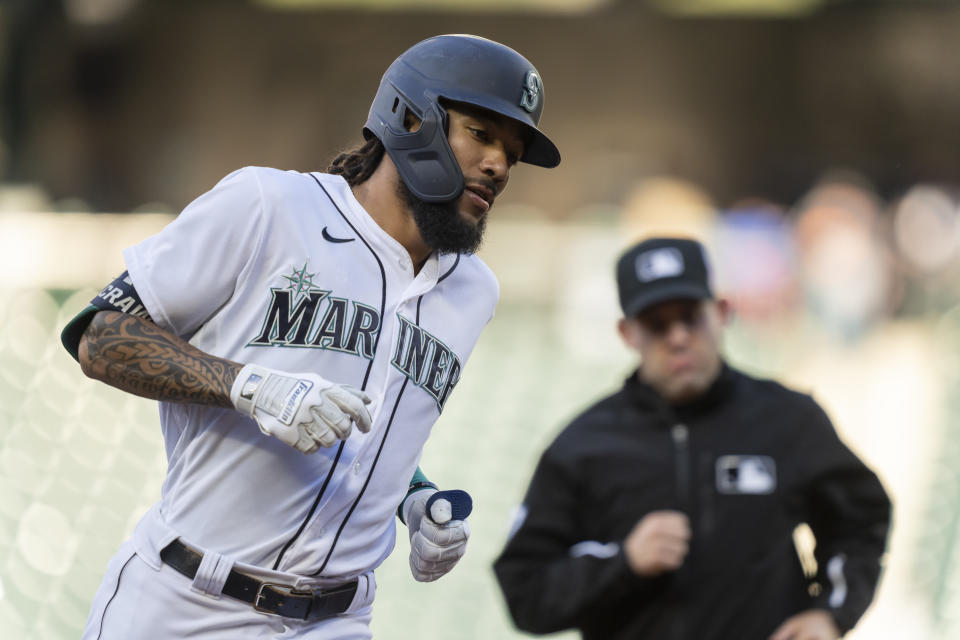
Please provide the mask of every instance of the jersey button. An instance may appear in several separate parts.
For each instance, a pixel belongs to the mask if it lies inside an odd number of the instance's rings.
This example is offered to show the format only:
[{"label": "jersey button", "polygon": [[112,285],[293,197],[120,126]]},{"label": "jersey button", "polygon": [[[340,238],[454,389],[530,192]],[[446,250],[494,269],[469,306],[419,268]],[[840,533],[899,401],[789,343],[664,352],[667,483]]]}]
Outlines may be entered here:
[{"label": "jersey button", "polygon": [[359,462],[354,465],[354,473],[358,476],[361,472],[361,465]]}]

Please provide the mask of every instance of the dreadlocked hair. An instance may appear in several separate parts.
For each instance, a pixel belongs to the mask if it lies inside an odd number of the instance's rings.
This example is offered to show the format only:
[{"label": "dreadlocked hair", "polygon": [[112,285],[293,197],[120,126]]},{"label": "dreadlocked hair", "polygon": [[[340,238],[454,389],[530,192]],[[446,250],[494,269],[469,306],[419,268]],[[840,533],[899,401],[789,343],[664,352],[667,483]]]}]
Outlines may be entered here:
[{"label": "dreadlocked hair", "polygon": [[327,169],[327,173],[341,175],[351,187],[360,184],[369,178],[380,164],[385,151],[383,144],[377,137],[373,136],[362,145],[341,153],[334,158]]}]

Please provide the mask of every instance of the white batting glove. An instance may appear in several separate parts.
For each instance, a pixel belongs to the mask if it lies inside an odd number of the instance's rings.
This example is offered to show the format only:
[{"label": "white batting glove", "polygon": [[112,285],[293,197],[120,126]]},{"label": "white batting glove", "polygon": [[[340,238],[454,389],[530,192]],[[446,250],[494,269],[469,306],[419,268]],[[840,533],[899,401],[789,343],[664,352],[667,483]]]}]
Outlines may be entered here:
[{"label": "white batting glove", "polygon": [[330,447],[349,436],[354,422],[359,430],[365,433],[370,430],[372,421],[366,406],[372,400],[367,394],[355,388],[334,383],[312,373],[287,373],[248,363],[240,371],[231,389],[231,400],[237,410],[255,419],[263,433],[273,436],[306,454],[312,453],[320,447]]},{"label": "white batting glove", "polygon": [[429,516],[425,513],[427,501],[437,490],[425,489],[416,492],[408,497],[403,504],[403,519],[408,527],[411,548],[409,559],[410,568],[413,576],[418,582],[432,582],[450,571],[464,554],[470,533],[466,519],[451,520],[451,503],[445,499],[438,499],[432,504]]}]

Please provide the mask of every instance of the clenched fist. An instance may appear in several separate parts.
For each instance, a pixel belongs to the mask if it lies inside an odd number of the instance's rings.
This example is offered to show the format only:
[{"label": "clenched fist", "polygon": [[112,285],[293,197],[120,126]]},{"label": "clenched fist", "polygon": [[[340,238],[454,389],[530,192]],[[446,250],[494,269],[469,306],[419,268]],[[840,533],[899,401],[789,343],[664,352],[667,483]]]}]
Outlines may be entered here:
[{"label": "clenched fist", "polygon": [[662,510],[648,513],[637,523],[628,535],[624,543],[624,549],[629,566],[638,576],[653,577],[666,572],[678,569],[683,563],[688,552],[691,532],[688,518],[685,514],[677,511]]},{"label": "clenched fist", "polygon": [[304,453],[312,453],[320,447],[330,447],[349,436],[355,423],[360,432],[370,432],[371,418],[366,405],[371,404],[371,398],[361,390],[332,382],[312,373],[286,373],[247,363],[240,371],[231,389],[231,399],[238,411],[254,418],[263,433],[273,436]]}]

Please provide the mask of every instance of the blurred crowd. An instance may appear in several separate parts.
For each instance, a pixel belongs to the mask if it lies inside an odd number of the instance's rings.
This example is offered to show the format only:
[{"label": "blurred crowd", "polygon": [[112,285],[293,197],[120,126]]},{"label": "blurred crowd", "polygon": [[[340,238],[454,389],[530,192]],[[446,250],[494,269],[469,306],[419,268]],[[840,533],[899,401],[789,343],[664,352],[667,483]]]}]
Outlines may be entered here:
[{"label": "blurred crowd", "polygon": [[855,341],[878,323],[890,318],[925,316],[949,311],[960,299],[960,194],[952,185],[918,184],[890,202],[882,199],[864,177],[850,171],[829,172],[796,203],[780,203],[749,197],[721,210],[695,185],[672,179],[653,179],[640,184],[624,205],[623,224],[635,233],[685,230],[706,243],[715,257],[718,288],[734,301],[740,321],[769,325],[801,311],[812,314],[820,325],[839,339]]}]

